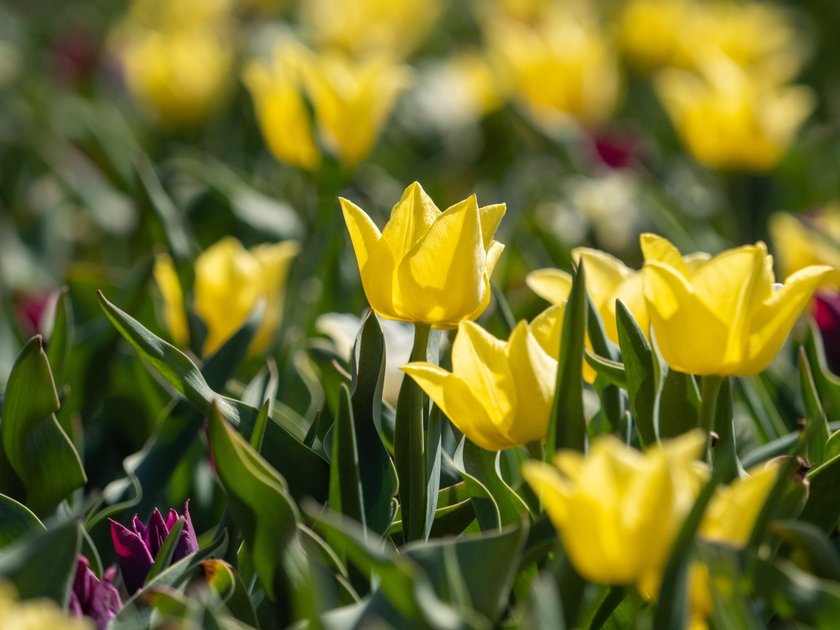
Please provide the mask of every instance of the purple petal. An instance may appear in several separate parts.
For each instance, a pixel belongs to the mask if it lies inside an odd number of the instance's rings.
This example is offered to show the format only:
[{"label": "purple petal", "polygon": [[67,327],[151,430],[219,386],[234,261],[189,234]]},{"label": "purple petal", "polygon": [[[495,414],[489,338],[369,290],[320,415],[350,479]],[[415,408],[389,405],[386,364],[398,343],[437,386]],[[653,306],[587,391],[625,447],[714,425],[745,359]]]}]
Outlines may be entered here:
[{"label": "purple petal", "polygon": [[822,337],[825,356],[829,367],[834,374],[840,374],[840,295],[829,293],[820,293],[814,297],[814,316]]},{"label": "purple petal", "polygon": [[95,582],[89,606],[85,613],[96,622],[99,630],[105,630],[109,621],[115,617],[122,607],[122,602],[120,598],[119,593],[110,581],[106,579],[107,571],[101,581]]},{"label": "purple petal", "polygon": [[[183,512],[185,523],[173,554],[172,562],[176,562],[181,559],[198,551],[198,545],[196,535],[191,520],[189,512],[189,499],[184,503]],[[175,511],[172,509],[169,514]]]},{"label": "purple petal", "polygon": [[168,535],[169,531],[159,510],[155,508],[149,522],[146,541],[150,552],[153,558],[156,558]]},{"label": "purple petal", "polygon": [[129,530],[119,523],[110,519],[111,525],[111,535],[118,562],[126,589],[129,594],[133,594],[142,588],[144,582],[153,564],[153,558],[147,546],[138,533]]}]

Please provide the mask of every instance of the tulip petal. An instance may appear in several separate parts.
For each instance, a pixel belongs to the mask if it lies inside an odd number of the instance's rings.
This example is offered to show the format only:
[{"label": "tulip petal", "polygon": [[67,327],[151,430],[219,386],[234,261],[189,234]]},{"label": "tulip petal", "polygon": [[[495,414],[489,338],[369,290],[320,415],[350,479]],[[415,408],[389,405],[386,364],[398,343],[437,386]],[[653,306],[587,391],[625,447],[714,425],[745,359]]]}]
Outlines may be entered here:
[{"label": "tulip petal", "polygon": [[557,469],[542,462],[534,461],[528,461],[523,464],[521,472],[524,479],[531,487],[557,528],[562,528],[568,521],[570,515],[569,506],[570,495],[572,491],[570,484],[558,473]]},{"label": "tulip petal", "polygon": [[395,310],[393,295],[393,280],[394,262],[389,248],[383,245],[381,233],[368,215],[351,201],[340,198],[340,203],[359,267],[364,291],[373,310],[384,317],[394,319],[401,319],[401,314]]},{"label": "tulip petal", "polygon": [[540,297],[553,304],[566,303],[571,289],[572,280],[569,274],[560,270],[547,268],[533,271],[526,276],[526,283],[529,288]]},{"label": "tulip petal", "polygon": [[488,280],[492,275],[496,265],[505,247],[503,244],[497,241],[492,241],[486,252],[485,275]]},{"label": "tulip petal", "polygon": [[382,233],[382,239],[390,249],[396,261],[401,260],[412,247],[427,233],[441,213],[437,207],[418,182],[414,182],[405,189],[401,198],[392,209],[389,220]]},{"label": "tulip petal", "polygon": [[506,211],[506,204],[502,203],[498,204],[492,204],[485,206],[479,208],[479,213],[484,247],[488,254],[491,247],[494,242],[494,236]]},{"label": "tulip petal", "polygon": [[677,273],[671,266],[656,262],[646,262],[643,272],[648,313],[656,335],[656,341],[664,359],[673,369],[694,374],[724,374],[723,353],[728,337],[728,326],[704,302],[697,298],[683,276]]},{"label": "tulip petal", "polygon": [[486,255],[481,238],[478,208],[474,196],[440,214],[423,239],[416,243],[397,267],[397,283],[400,291],[394,296],[395,308],[410,320],[433,323],[439,326],[453,325],[474,313],[486,297],[485,273]]},{"label": "tulip petal", "polygon": [[129,594],[133,594],[141,588],[153,564],[153,559],[145,543],[137,533],[129,530],[115,521],[109,519],[111,524],[111,535],[118,562],[126,589]]},{"label": "tulip petal", "polygon": [[509,442],[494,430],[495,426],[481,402],[476,399],[471,387],[452,374],[441,368],[425,362],[414,362],[402,367],[402,370],[417,383],[420,387],[466,437],[485,450],[496,451],[512,446]]},{"label": "tulip petal", "polygon": [[781,348],[795,322],[826,274],[832,270],[828,266],[811,266],[796,272],[788,278],[787,282],[753,313],[747,351],[748,359],[738,372],[738,375],[754,375],[766,368]]},{"label": "tulip petal", "polygon": [[499,430],[510,438],[513,443],[524,444],[545,438],[554,395],[557,367],[557,362],[542,349],[526,323],[522,321],[515,328],[508,341],[508,352],[509,366],[517,402],[515,414],[503,416]]},{"label": "tulip petal", "polygon": [[562,326],[566,305],[565,301],[549,307],[539,314],[529,325],[532,334],[537,342],[548,356],[557,359],[560,354],[560,348],[562,333]]},{"label": "tulip petal", "polygon": [[453,370],[461,380],[469,384],[476,398],[481,401],[494,418],[509,416],[515,404],[511,397],[515,395],[509,386],[513,382],[506,352],[506,344],[496,338],[474,323],[466,321],[460,325],[452,350],[452,358]]},{"label": "tulip petal", "polygon": [[640,236],[640,243],[642,252],[646,263],[649,261],[655,261],[669,265],[682,274],[688,276],[687,271],[682,257],[678,249],[669,241],[663,237],[652,233],[645,233]]},{"label": "tulip petal", "polygon": [[601,312],[623,281],[634,272],[615,257],[598,250],[587,248],[577,248],[572,251],[572,256],[577,262],[583,261],[586,271],[587,291],[596,309]]}]

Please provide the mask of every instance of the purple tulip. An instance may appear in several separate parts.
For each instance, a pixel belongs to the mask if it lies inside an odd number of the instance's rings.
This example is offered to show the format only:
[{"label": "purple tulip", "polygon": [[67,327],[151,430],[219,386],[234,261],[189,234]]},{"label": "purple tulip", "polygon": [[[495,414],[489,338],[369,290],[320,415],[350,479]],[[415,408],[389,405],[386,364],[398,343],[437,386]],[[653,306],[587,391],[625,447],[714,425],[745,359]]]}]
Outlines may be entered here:
[{"label": "purple tulip", "polygon": [[840,374],[840,294],[834,293],[820,293],[814,296],[814,318],[821,333],[826,360],[831,371],[836,374]]},{"label": "purple tulip", "polygon": [[86,557],[79,555],[69,605],[70,612],[78,617],[86,616],[94,620],[100,630],[104,630],[110,620],[114,618],[121,609],[123,605],[118,592],[113,583],[116,573],[116,567],[112,566],[105,570],[101,580],[97,579],[95,573],[90,569],[89,562]]},{"label": "purple tulip", "polygon": [[183,514],[179,514],[174,508],[170,509],[165,520],[156,507],[147,526],[136,515],[132,518],[131,530],[111,519],[111,535],[127,593],[132,594],[141,589],[158,553],[172,528],[181,516],[186,520],[175,547],[171,562],[175,562],[199,550],[197,540],[189,514],[187,501],[184,505]]}]

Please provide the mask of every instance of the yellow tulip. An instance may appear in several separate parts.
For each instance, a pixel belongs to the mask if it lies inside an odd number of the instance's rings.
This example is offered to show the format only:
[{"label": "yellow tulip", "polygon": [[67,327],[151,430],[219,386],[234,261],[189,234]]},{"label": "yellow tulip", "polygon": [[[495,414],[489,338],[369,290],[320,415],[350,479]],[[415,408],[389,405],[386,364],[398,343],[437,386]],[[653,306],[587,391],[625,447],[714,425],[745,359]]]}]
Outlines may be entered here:
[{"label": "yellow tulip", "polygon": [[[496,451],[545,439],[554,395],[557,361],[545,351],[529,325],[520,321],[506,342],[497,339],[472,322],[462,321],[452,349],[452,373],[426,362],[409,363],[402,368],[438,406],[461,432],[474,443],[487,450]],[[555,306],[555,315],[562,319],[563,306]]]},{"label": "yellow tulip", "polygon": [[535,461],[525,462],[522,475],[539,497],[561,540],[575,569],[585,578],[598,583],[622,585],[636,584],[643,592],[659,582],[672,545],[686,516],[691,509],[705,476],[705,470],[696,463],[705,446],[705,437],[701,431],[693,431],[640,453],[609,434],[595,440],[588,455],[564,450],[557,454],[554,466]]},{"label": "yellow tulip", "polygon": [[774,247],[780,275],[784,277],[810,265],[827,265],[833,268],[824,278],[821,287],[825,288],[840,289],[840,207],[832,205],[803,218],[799,218],[787,213],[778,212],[770,216],[768,226]]},{"label": "yellow tulip", "polygon": [[233,56],[225,31],[214,28],[197,27],[173,31],[146,29],[129,29],[118,45],[118,56],[121,62],[127,88],[143,107],[156,115],[160,123],[169,126],[201,124],[220,104],[227,89]]},{"label": "yellow tulip", "polygon": [[[212,354],[240,327],[260,299],[266,300],[263,318],[249,349],[252,354],[264,351],[271,343],[281,322],[284,294],[283,289],[290,265],[299,250],[299,244],[293,240],[271,245],[259,245],[247,251],[234,237],[226,237],[209,248],[198,257],[195,264],[195,280],[193,290],[195,311],[208,329],[202,352],[206,355]],[[165,316],[175,343],[183,342],[187,336],[185,316],[180,298],[181,294],[171,261],[166,258],[156,260],[155,277],[160,285],[165,304]]]},{"label": "yellow tulip", "polygon": [[18,601],[14,588],[5,582],[0,582],[0,626],[5,630],[92,630],[95,626],[91,619],[85,617],[79,618],[74,618],[65,613],[54,601],[43,598],[30,599],[25,601]]},{"label": "yellow tulip", "polygon": [[678,133],[692,155],[701,163],[711,168],[722,168],[760,172],[770,170],[780,161],[801,125],[815,106],[812,91],[805,86],[781,86],[766,82],[729,61],[720,58],[707,64],[702,75],[674,69],[662,71],[656,78],[656,90]]},{"label": "yellow tulip", "polygon": [[606,37],[594,20],[568,8],[555,7],[538,24],[530,25],[500,14],[487,21],[486,38],[491,55],[497,60],[503,79],[507,80],[511,94],[521,101],[537,122],[551,129],[564,126],[573,120],[587,124],[602,122],[610,116],[617,102],[621,82],[617,59]]},{"label": "yellow tulip", "polygon": [[[649,323],[644,297],[641,272],[632,269],[616,258],[602,251],[588,248],[577,248],[572,251],[572,258],[577,262],[583,262],[586,270],[587,284],[587,292],[594,306],[603,320],[605,331],[610,340],[617,344],[618,339],[615,304],[618,299],[622,300],[633,315],[643,332],[647,335]],[[563,303],[567,300],[571,285],[571,276],[565,272],[554,269],[541,269],[529,273],[526,279],[527,286],[538,295],[553,304]]]},{"label": "yellow tulip", "polygon": [[184,295],[171,257],[167,254],[161,254],[156,257],[153,270],[153,276],[159,288],[163,302],[163,319],[174,343],[179,346],[186,346],[189,342],[189,329],[187,316],[184,310]]},{"label": "yellow tulip", "polygon": [[763,243],[731,249],[707,260],[699,257],[693,265],[686,264],[678,250],[664,238],[651,234],[643,234],[640,241],[646,262],[643,269],[644,291],[649,315],[658,346],[665,361],[675,370],[698,375],[755,375],[767,367],[780,349],[794,323],[829,268],[818,266],[807,267],[790,276],[782,287],[774,288],[772,261]]},{"label": "yellow tulip", "polygon": [[[705,541],[734,548],[741,548],[745,547],[757,519],[778,476],[779,469],[778,465],[770,465],[757,470],[751,470],[748,477],[736,480],[731,485],[718,487],[705,513],[699,529],[698,536]],[[710,577],[707,566],[696,561],[690,568],[690,592],[691,616],[695,627],[705,627],[707,620],[713,609],[713,600],[710,590]],[[727,584],[716,584],[720,590],[725,589]]]},{"label": "yellow tulip", "polygon": [[682,66],[689,65],[689,55],[684,44],[685,33],[688,25],[698,18],[696,4],[691,0],[631,0],[623,6],[618,16],[618,34],[622,47],[630,59],[644,70],[666,66]]},{"label": "yellow tulip", "polygon": [[320,163],[320,154],[313,132],[309,112],[301,91],[301,59],[307,54],[300,46],[290,42],[276,48],[272,65],[257,61],[250,62],[243,71],[243,79],[253,98],[256,115],[263,136],[270,150],[279,161],[313,171]]},{"label": "yellow tulip", "polygon": [[395,58],[401,58],[412,52],[433,27],[442,9],[442,0],[401,0],[397,2],[389,0],[308,0],[300,5],[302,22],[319,46],[337,48],[351,55],[382,54]]},{"label": "yellow tulip", "polygon": [[484,311],[490,300],[489,278],[503,248],[493,237],[505,212],[504,203],[478,207],[475,194],[441,212],[417,182],[406,188],[400,200],[392,209],[390,219],[381,232],[365,212],[347,199],[339,199],[359,266],[363,287],[372,309],[385,318],[429,324],[437,328],[455,328],[462,319],[475,319]]},{"label": "yellow tulip", "polygon": [[364,160],[370,152],[395,104],[398,96],[408,86],[411,76],[410,69],[406,66],[394,63],[384,56],[355,61],[336,53],[328,52],[312,58],[301,67],[303,82],[314,108],[320,135],[324,144],[344,164],[355,165]]}]

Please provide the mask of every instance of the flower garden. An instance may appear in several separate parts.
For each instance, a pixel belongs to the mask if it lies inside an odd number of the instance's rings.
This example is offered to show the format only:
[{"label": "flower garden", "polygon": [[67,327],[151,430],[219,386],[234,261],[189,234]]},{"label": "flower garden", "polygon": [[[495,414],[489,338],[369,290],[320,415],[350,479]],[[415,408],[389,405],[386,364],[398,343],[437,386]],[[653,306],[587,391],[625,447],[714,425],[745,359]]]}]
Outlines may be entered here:
[{"label": "flower garden", "polygon": [[832,1],[696,0],[88,0],[72,3],[41,0],[0,6],[0,628],[11,630],[361,628],[834,628],[840,616],[840,83],[840,13]]}]

